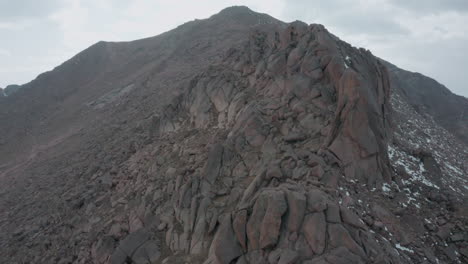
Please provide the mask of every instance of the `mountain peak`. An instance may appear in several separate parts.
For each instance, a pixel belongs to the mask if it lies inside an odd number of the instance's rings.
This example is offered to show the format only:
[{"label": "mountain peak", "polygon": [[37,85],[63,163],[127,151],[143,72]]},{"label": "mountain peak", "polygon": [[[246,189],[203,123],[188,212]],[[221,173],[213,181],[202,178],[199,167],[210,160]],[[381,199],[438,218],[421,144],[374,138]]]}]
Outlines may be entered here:
[{"label": "mountain peak", "polygon": [[255,23],[255,24],[262,20],[262,24],[266,22],[269,23],[276,23],[281,21],[274,18],[267,14],[255,12],[246,6],[233,6],[223,9],[211,18],[218,18],[232,20],[239,22],[250,24]]},{"label": "mountain peak", "polygon": [[[449,113],[438,119],[454,116],[462,125],[455,127],[461,133],[467,131],[464,110],[449,109],[453,104],[468,108],[468,103],[445,99],[444,92],[429,93],[427,81],[415,81],[410,74],[390,72],[368,51],[352,47],[317,24],[310,25],[300,22],[284,23],[266,14],[257,13],[244,6],[233,6],[207,19],[193,21],[155,37],[121,43],[99,42],[48,73],[43,74],[9,98],[0,100],[0,263],[206,263],[342,263],[421,263],[430,258],[446,263],[466,263],[464,242],[468,215],[465,202],[468,191],[465,145],[454,138],[433,119],[430,113]],[[447,103],[439,103],[420,95],[423,87],[426,94]],[[442,90],[435,84],[431,90]]]},{"label": "mountain peak", "polygon": [[231,6],[226,8],[225,8],[218,13],[221,14],[244,14],[251,13],[249,14],[257,13],[255,12],[246,6]]}]

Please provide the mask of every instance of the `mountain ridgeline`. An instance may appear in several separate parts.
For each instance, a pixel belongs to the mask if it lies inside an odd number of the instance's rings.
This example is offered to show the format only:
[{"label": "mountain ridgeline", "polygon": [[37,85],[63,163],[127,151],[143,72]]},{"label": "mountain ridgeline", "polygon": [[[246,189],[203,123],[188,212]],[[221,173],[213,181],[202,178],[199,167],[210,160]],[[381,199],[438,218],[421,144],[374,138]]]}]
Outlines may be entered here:
[{"label": "mountain ridgeline", "polygon": [[207,19],[191,21],[155,37],[128,42],[99,42],[57,67],[0,99],[0,260],[5,263],[175,263],[232,264],[263,263],[267,264],[412,263],[462,263],[468,261],[467,234],[468,219],[467,138],[467,99],[456,95],[430,78],[403,70],[372,55],[370,51],[353,47],[332,34],[322,25],[299,22],[286,23],[243,7],[230,7]]}]

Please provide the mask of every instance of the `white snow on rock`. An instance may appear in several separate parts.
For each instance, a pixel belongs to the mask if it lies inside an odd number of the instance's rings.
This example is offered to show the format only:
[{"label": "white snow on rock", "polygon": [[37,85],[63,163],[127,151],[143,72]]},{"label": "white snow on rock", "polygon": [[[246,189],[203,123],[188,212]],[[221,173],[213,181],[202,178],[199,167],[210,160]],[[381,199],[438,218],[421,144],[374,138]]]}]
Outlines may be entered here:
[{"label": "white snow on rock", "polygon": [[395,247],[400,250],[405,251],[410,253],[414,253],[414,251],[406,247],[402,246],[398,243],[394,245],[396,246]]},{"label": "white snow on rock", "polygon": [[382,186],[382,191],[387,192],[388,192],[392,189],[390,189],[390,185],[386,183],[385,182]]},{"label": "white snow on rock", "polygon": [[[450,133],[435,122],[432,117],[428,115],[424,115],[424,111],[416,112],[403,98],[397,91],[393,91],[391,98],[391,104],[394,112],[396,127],[394,134],[395,141],[399,144],[392,144],[388,146],[388,154],[392,165],[395,169],[401,166],[411,178],[404,181],[405,185],[416,182],[420,182],[428,186],[438,189],[443,186],[435,183],[433,178],[429,180],[423,163],[419,158],[411,155],[411,151],[422,150],[429,152],[437,163],[443,175],[438,175],[436,179],[446,187],[456,192],[464,195],[468,194],[468,185],[466,157],[468,156],[468,149],[464,149],[462,144]],[[458,155],[463,152],[466,155]],[[405,149],[400,148],[405,145]]]},{"label": "white snow on rock", "polygon": [[[396,146],[392,146],[388,146],[389,157],[394,167],[402,166],[405,170],[407,174],[411,176],[409,179],[410,182],[418,181],[428,186],[438,189],[440,189],[439,187],[426,178],[423,174],[425,170],[424,166],[420,160],[413,156],[400,149]],[[403,180],[406,185],[409,181]]]}]

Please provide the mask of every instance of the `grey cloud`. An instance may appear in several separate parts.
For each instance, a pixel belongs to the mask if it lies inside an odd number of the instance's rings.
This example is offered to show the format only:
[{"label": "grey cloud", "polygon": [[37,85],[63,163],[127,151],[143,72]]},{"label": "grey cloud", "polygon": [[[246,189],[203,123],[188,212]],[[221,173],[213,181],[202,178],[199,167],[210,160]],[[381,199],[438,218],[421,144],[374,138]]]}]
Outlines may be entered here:
[{"label": "grey cloud", "polygon": [[0,0],[0,21],[4,21],[13,22],[19,19],[24,19],[42,17],[46,16],[52,13],[57,10],[61,7],[63,3],[59,0]]},{"label": "grey cloud", "polygon": [[309,0],[288,0],[284,13],[288,17],[294,18],[301,17],[306,17],[310,20],[305,22],[311,23],[321,23],[325,25],[332,25],[349,33],[356,34],[389,35],[405,35],[409,33],[407,29],[398,23],[390,14],[386,13],[389,10],[368,10],[365,5],[349,0],[331,0],[327,1]]},{"label": "grey cloud", "polygon": [[356,15],[349,13],[345,13],[347,14],[343,14],[326,19],[326,21],[331,23],[343,30],[351,34],[355,34],[380,35],[406,35],[410,33],[407,29],[391,19],[387,17],[381,17],[374,15]]},{"label": "grey cloud", "polygon": [[468,13],[468,0],[423,0],[425,1],[417,0],[390,0],[390,3],[398,7],[402,8],[418,13],[432,13],[436,14],[450,11],[462,13]]}]

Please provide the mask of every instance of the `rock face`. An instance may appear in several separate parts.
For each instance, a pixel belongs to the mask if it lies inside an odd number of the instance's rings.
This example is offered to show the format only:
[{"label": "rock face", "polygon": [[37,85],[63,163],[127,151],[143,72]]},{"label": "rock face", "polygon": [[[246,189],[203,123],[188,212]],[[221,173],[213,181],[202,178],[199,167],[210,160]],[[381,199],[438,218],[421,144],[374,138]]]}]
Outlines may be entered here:
[{"label": "rock face", "polygon": [[[436,217],[427,233],[420,218],[404,219],[400,206],[414,200],[404,200],[396,190],[417,189],[422,178],[410,179],[395,159],[400,150],[395,147],[390,77],[385,66],[368,51],[352,47],[327,31],[322,25],[295,22],[287,24],[263,14],[257,14],[244,7],[232,7],[206,20],[191,22],[153,39],[138,41],[130,45],[101,43],[80,55],[85,64],[78,72],[83,88],[50,91],[51,95],[70,105],[56,117],[43,118],[43,122],[60,129],[30,138],[30,133],[13,136],[13,132],[25,128],[21,120],[14,124],[6,113],[0,117],[11,125],[5,131],[6,138],[22,142],[13,153],[10,141],[0,144],[8,162],[15,156],[19,163],[7,163],[1,168],[1,182],[10,189],[1,189],[2,203],[0,258],[4,262],[53,263],[203,263],[207,264],[256,263],[418,263],[426,259],[433,261],[464,261],[466,234],[466,215],[460,202],[464,194],[443,195],[435,193],[429,198],[452,210],[452,215],[436,215],[429,202],[419,205],[422,213]],[[61,74],[67,77],[71,66],[66,63],[61,69],[31,83],[22,93],[35,93],[35,88],[47,90],[42,82],[61,84]],[[414,159],[435,178],[442,172],[437,159],[424,150],[410,152]],[[35,111],[36,115],[48,114],[54,107],[33,101],[31,106],[10,114],[16,117]],[[95,88],[112,78],[119,83],[118,88],[104,87],[97,98],[83,100],[81,89],[98,93]],[[88,74],[86,67],[95,63],[103,75]],[[448,241],[450,246],[433,248],[431,241]],[[49,131],[34,121],[30,131]],[[58,121],[69,120],[65,128],[58,126]],[[38,139],[46,141],[41,145],[30,145]],[[127,61],[122,67],[113,68],[120,61]],[[51,100],[47,94],[41,94],[41,100]],[[28,175],[34,175],[27,181],[18,181]],[[18,94],[13,100],[26,100]],[[22,223],[13,227],[12,220]]]}]

